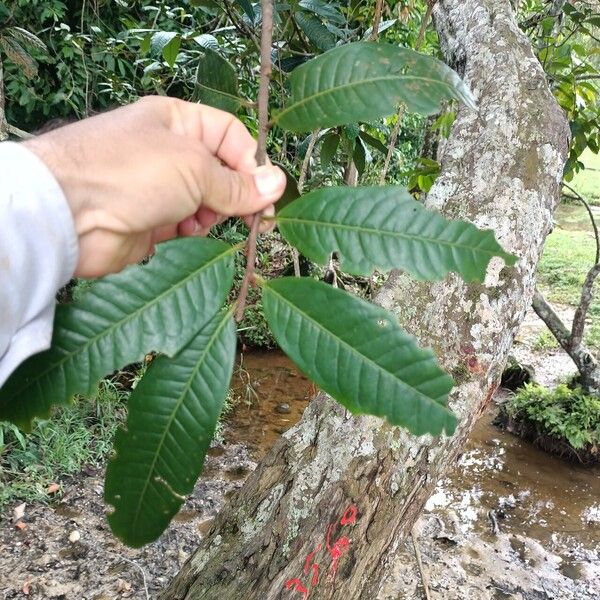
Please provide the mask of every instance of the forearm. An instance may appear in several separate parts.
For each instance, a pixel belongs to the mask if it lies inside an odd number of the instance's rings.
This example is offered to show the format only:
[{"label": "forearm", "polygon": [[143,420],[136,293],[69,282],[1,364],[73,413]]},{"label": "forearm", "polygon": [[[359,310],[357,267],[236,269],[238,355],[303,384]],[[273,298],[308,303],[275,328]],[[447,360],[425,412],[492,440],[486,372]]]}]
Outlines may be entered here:
[{"label": "forearm", "polygon": [[48,348],[51,340],[56,291],[73,276],[78,257],[78,246],[71,212],[60,186],[43,162],[20,144],[3,142],[0,146],[0,386],[21,362],[31,355]]}]

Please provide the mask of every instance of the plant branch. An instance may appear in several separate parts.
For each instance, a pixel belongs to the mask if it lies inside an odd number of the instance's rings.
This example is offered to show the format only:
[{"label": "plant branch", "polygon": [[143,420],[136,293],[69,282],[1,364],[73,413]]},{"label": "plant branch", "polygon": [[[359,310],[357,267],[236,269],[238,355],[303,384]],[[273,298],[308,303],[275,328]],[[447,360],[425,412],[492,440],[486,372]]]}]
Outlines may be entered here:
[{"label": "plant branch", "polygon": [[[317,141],[319,136],[320,130],[318,129],[313,131],[304,157],[298,181],[298,190],[300,195],[302,195],[307,177],[311,158]],[[294,274],[297,277],[301,277],[299,253],[296,247],[292,247],[292,255]]]},{"label": "plant branch", "polygon": [[[272,0],[261,0],[262,20],[260,50],[260,83],[258,101],[259,123],[256,159],[258,166],[265,165],[267,156],[266,152],[267,138],[269,129],[268,112],[269,88],[272,69],[271,53],[273,34],[273,9]],[[262,213],[256,213],[253,218],[251,229],[247,244],[247,255],[246,270],[240,292],[236,314],[236,320],[240,322],[243,318],[249,286],[253,282],[256,257],[256,246]]]},{"label": "plant branch", "polygon": [[223,0],[224,9],[227,15],[231,21],[234,27],[242,36],[246,36],[250,38],[256,47],[260,49],[260,45],[253,32],[242,20],[241,22],[236,18],[235,13],[228,1],[229,0]]},{"label": "plant branch", "polygon": [[542,293],[536,287],[532,301],[532,307],[540,319],[546,324],[561,346],[566,352],[570,352],[570,333],[566,326],[550,304],[546,300]]},{"label": "plant branch", "polygon": [[373,28],[371,36],[371,40],[376,42],[379,38],[379,29],[381,20],[383,5],[383,0],[377,0],[376,4],[373,24]]},{"label": "plant branch", "polygon": [[588,213],[591,222],[595,237],[596,243],[596,253],[595,264],[600,263],[600,234],[595,218],[591,209],[590,205],[587,200],[572,187],[566,183],[563,182],[563,186],[567,188],[575,197],[577,199],[583,203]]},{"label": "plant branch", "polygon": [[573,348],[580,346],[583,338],[587,314],[593,298],[593,290],[595,281],[600,273],[600,235],[594,215],[587,200],[572,187],[565,183],[564,186],[575,195],[576,198],[583,203],[588,213],[593,228],[596,244],[595,264],[588,272],[582,288],[580,300],[575,313],[572,326],[570,343]]},{"label": "plant branch", "polygon": [[[384,185],[397,142],[404,114],[405,105],[401,105],[398,110],[397,115],[397,120],[391,134],[388,149],[383,168],[380,174],[379,184]],[[426,29],[431,17],[433,9],[437,0],[427,0],[427,9],[423,19],[421,25],[415,45],[415,50],[418,51],[424,39]]]},{"label": "plant branch", "polygon": [[313,131],[311,135],[305,156],[302,164],[301,169],[298,180],[298,190],[300,194],[302,194],[307,177],[310,164],[310,160],[312,156],[320,131],[319,129]]},{"label": "plant branch", "polygon": [[570,342],[573,347],[579,346],[582,342],[586,319],[589,308],[593,299],[593,288],[595,281],[600,273],[600,263],[596,263],[589,271],[582,287],[580,301],[576,310],[574,317],[571,334],[571,338]]},{"label": "plant branch", "polygon": [[22,130],[10,124],[7,124],[7,129],[8,133],[15,136],[20,138],[21,139],[31,139],[36,136],[32,134]]},{"label": "plant branch", "polygon": [[425,33],[431,17],[433,9],[435,5],[437,0],[427,0],[427,7],[426,12],[422,21],[415,45],[415,50],[419,50],[420,47],[424,39]]},{"label": "plant branch", "polygon": [[393,127],[388,148],[387,154],[385,159],[383,168],[380,174],[380,185],[384,185],[398,139],[404,112],[404,105],[401,105],[398,110],[397,115],[397,120]]},{"label": "plant branch", "polygon": [[585,345],[580,341],[576,346],[572,342],[572,338],[571,334],[553,308],[546,300],[542,294],[536,288],[532,302],[532,307],[538,316],[546,325],[564,350],[572,359],[581,375],[582,385],[587,393],[591,393],[596,395],[600,395],[600,366],[593,355]]}]

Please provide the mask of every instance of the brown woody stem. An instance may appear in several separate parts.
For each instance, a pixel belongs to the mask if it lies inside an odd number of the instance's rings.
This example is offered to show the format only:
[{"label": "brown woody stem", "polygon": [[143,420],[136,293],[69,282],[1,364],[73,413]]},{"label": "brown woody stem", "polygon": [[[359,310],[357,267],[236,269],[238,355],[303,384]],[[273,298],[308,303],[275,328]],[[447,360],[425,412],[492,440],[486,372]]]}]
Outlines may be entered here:
[{"label": "brown woody stem", "polygon": [[[256,159],[258,166],[265,165],[267,157],[266,152],[267,138],[269,129],[268,110],[269,88],[272,69],[271,58],[271,52],[273,33],[273,9],[272,0],[261,0],[262,18],[260,53],[260,83],[258,101],[259,123]],[[256,255],[256,247],[261,218],[261,213],[256,213],[253,218],[251,229],[247,244],[247,253],[246,270],[240,291],[235,318],[238,322],[242,320],[244,313],[249,286],[254,282],[254,275]]]}]

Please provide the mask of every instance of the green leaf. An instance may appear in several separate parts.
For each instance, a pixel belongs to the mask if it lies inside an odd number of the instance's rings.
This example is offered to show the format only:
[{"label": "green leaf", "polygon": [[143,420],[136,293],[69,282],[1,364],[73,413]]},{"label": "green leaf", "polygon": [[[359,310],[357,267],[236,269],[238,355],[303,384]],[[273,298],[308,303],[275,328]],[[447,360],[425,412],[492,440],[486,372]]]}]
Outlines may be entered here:
[{"label": "green leaf", "polygon": [[359,135],[362,140],[367,144],[380,152],[386,156],[388,152],[388,147],[383,144],[379,139],[371,135],[364,131],[360,131]]},{"label": "green leaf", "polygon": [[320,154],[320,161],[322,166],[325,167],[329,164],[335,155],[339,146],[340,140],[340,136],[336,133],[332,132],[327,134],[324,136]]},{"label": "green leaf", "polygon": [[114,534],[131,547],[139,547],[158,538],[179,510],[185,496],[191,493],[202,468],[229,387],[236,350],[236,331],[231,311],[216,314],[187,346],[172,358],[162,356],[155,360],[130,397],[128,404],[128,417],[126,429],[118,430],[115,440],[116,457],[109,462],[106,473],[105,500],[116,509],[107,517]]},{"label": "green leaf", "polygon": [[151,48],[152,52],[156,55],[161,55],[164,48],[169,43],[178,36],[177,32],[158,31],[152,35],[151,44]]},{"label": "green leaf", "polygon": [[399,103],[405,103],[408,110],[425,114],[432,114],[439,110],[443,100],[458,99],[473,107],[474,103],[471,93],[456,73],[440,61],[405,48],[398,47],[385,43],[358,42],[335,48],[311,60],[294,70],[290,76],[291,97],[287,107],[274,116],[274,121],[284,129],[299,132],[340,125],[358,121],[373,121],[393,113]]},{"label": "green leaf", "polygon": [[204,56],[199,63],[196,76],[196,87],[194,99],[203,103],[235,114],[241,105],[241,100],[238,96],[238,82],[235,70],[229,62],[212,49],[205,47],[203,50]]},{"label": "green leaf", "polygon": [[[392,19],[388,20],[385,20],[379,23],[378,32],[380,34],[382,33],[394,25],[397,21],[397,19]],[[373,27],[369,27],[363,35],[362,40],[366,40],[370,39],[373,33]]]},{"label": "green leaf", "polygon": [[494,255],[503,258],[509,266],[517,260],[501,248],[491,230],[480,230],[469,222],[448,220],[439,213],[427,209],[402,188],[394,186],[349,188],[343,187],[324,188],[310,192],[280,211],[276,217],[280,231],[287,241],[296,246],[303,255],[320,264],[326,264],[331,252],[337,252],[343,270],[356,274],[369,274],[375,269],[388,270],[394,268],[403,268],[420,280],[440,280],[453,270],[467,281],[483,281],[489,261]]},{"label": "green leaf", "polygon": [[321,282],[306,278],[281,278],[263,284],[263,308],[272,332],[279,345],[312,380],[354,414],[366,414],[384,417],[392,424],[405,426],[417,436],[425,433],[438,434],[444,430],[450,435],[455,431],[456,419],[447,407],[447,397],[453,385],[452,378],[441,370],[431,350],[419,348],[415,339],[400,328],[392,314],[381,308]]},{"label": "green leaf", "polygon": [[23,44],[30,46],[32,46],[46,54],[48,54],[48,50],[46,45],[40,38],[31,32],[23,28],[16,26],[5,28],[4,33],[11,36]]},{"label": "green leaf", "polygon": [[335,7],[321,0],[301,0],[298,5],[301,8],[305,10],[319,15],[334,23],[343,24],[345,23],[345,18]]},{"label": "green leaf", "polygon": [[21,68],[22,72],[29,79],[31,79],[37,75],[38,69],[37,63],[32,57],[13,37],[5,36],[0,36],[0,47],[5,53],[8,58],[16,65]]},{"label": "green leaf", "polygon": [[353,160],[358,173],[359,178],[363,174],[365,169],[367,160],[366,149],[364,144],[360,137],[357,137],[355,141],[353,153]]},{"label": "green leaf", "polygon": [[275,204],[275,211],[277,212],[281,210],[299,197],[300,195],[298,188],[298,182],[290,172],[286,166],[276,161],[273,161],[284,173],[286,177],[286,186],[283,194],[279,200]]},{"label": "green leaf", "polygon": [[162,53],[163,57],[168,64],[171,68],[175,65],[176,61],[181,45],[181,38],[177,36],[171,39],[162,49]]},{"label": "green leaf", "polygon": [[233,278],[233,254],[236,249],[216,240],[185,238],[158,245],[156,255],[147,265],[130,267],[121,273],[99,280],[79,303],[57,306],[51,349],[31,357],[16,370],[0,390],[0,421],[9,420],[26,429],[34,417],[47,417],[52,404],[65,404],[76,394],[92,394],[99,379],[117,368],[141,360],[146,353],[155,350],[171,356],[183,348],[223,303],[231,287]]},{"label": "green leaf", "polygon": [[213,35],[209,34],[201,34],[194,37],[192,39],[202,47],[217,51],[219,47],[218,41]]},{"label": "green leaf", "polygon": [[256,15],[252,5],[249,0],[236,0],[236,3],[241,7],[252,24],[256,21]]},{"label": "green leaf", "polygon": [[336,38],[323,24],[314,14],[299,11],[294,13],[294,19],[300,28],[308,38],[310,42],[320,50],[325,51],[334,47],[336,42]]}]

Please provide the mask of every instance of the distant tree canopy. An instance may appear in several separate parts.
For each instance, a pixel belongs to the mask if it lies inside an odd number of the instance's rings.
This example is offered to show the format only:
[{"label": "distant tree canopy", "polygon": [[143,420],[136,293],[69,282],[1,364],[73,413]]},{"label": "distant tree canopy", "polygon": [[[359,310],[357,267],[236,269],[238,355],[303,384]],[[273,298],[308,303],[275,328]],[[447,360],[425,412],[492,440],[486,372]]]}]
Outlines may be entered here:
[{"label": "distant tree canopy", "polygon": [[[239,81],[239,96],[254,99],[260,18],[260,5],[246,0],[113,1],[99,0],[19,0],[0,4],[0,32],[16,26],[37,35],[47,48],[5,35],[0,51],[4,66],[7,121],[20,128],[32,132],[51,119],[76,119],[116,105],[127,103],[149,93],[165,94],[186,99],[203,100],[197,77],[230,63]],[[516,3],[520,25],[529,36],[560,104],[567,113],[574,138],[565,172],[568,180],[583,165],[577,160],[586,147],[597,153],[600,142],[600,106],[597,89],[600,82],[600,8],[593,2],[524,0]],[[275,58],[282,105],[286,97],[285,78],[296,66],[338,44],[369,37],[376,2],[363,0],[324,2],[320,0],[292,0],[286,3],[275,3],[278,47]],[[380,38],[406,47],[414,47],[426,12],[426,0],[384,1]],[[411,185],[428,190],[438,171],[431,163],[413,163],[419,153],[424,126],[422,117],[404,117],[399,147],[413,168]],[[389,119],[364,135],[357,145],[356,162],[383,161],[381,145],[394,119]],[[282,146],[298,146],[302,154],[309,142],[304,136],[294,142],[276,129],[271,136],[272,150],[282,150]],[[420,49],[427,54],[440,54],[436,32],[428,26]],[[443,135],[454,115],[451,105],[438,119],[427,123]],[[252,130],[256,128],[254,110],[241,104],[238,112]],[[392,175],[404,173],[406,169],[392,169]],[[346,137],[354,141],[353,130]]]}]

